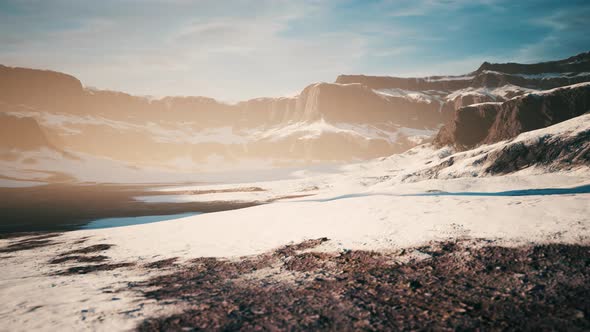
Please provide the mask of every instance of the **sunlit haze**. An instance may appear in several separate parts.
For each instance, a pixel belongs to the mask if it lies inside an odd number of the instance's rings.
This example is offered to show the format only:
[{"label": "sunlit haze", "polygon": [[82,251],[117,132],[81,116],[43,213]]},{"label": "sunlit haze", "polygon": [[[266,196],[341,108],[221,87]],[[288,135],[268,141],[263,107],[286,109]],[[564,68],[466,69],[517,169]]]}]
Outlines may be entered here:
[{"label": "sunlit haze", "polygon": [[363,74],[405,76],[421,76],[439,74],[462,74],[472,71],[484,60],[492,62],[530,62],[560,58],[585,51],[590,44],[587,19],[590,15],[590,6],[587,1],[423,0],[410,1],[374,0],[328,0],[324,1],[252,0],[221,1],[217,0],[73,1],[2,0],[0,4],[0,64],[61,71],[76,76],[87,86],[152,96],[181,95],[209,96],[226,101],[238,101],[256,97],[294,95],[311,82],[331,82],[340,74]]},{"label": "sunlit haze", "polygon": [[0,0],[0,331],[319,331],[590,331],[590,1],[503,0]]}]

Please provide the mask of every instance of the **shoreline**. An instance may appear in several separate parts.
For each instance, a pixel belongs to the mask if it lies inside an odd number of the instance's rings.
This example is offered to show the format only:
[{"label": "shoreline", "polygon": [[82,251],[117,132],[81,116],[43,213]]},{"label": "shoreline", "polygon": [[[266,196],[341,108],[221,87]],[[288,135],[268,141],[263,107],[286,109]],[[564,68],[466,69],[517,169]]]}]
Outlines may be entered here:
[{"label": "shoreline", "polygon": [[151,190],[158,186],[150,185],[117,185],[107,184],[75,185],[54,184],[35,187],[7,188],[0,188],[0,236],[13,233],[70,231],[77,230],[81,227],[97,219],[126,217],[159,216],[172,215],[186,213],[206,213],[232,210],[259,205],[265,202],[247,201],[175,202],[171,203],[161,202],[144,202],[134,198],[156,195],[168,194],[172,196],[174,192],[167,193]]},{"label": "shoreline", "polygon": [[[156,195],[188,195],[191,203],[207,204],[230,198],[263,202],[303,195],[314,195],[313,201],[304,197],[268,204],[147,224],[0,239],[0,295],[0,325],[12,330],[157,330],[187,327],[219,328],[258,327],[296,329],[292,322],[304,322],[309,329],[353,326],[369,329],[411,328],[414,321],[442,329],[464,326],[503,327],[489,324],[494,320],[518,325],[527,319],[514,315],[518,308],[556,328],[562,318],[573,328],[586,328],[590,314],[585,303],[577,308],[575,299],[589,292],[590,270],[581,263],[590,258],[589,194],[581,193],[547,196],[449,196],[441,195],[411,196],[374,195],[370,193],[475,192],[579,187],[589,184],[587,168],[574,172],[449,179],[429,179],[416,183],[381,177],[373,170],[313,179],[306,178],[276,182],[175,187],[151,191]],[[102,206],[114,197],[101,188],[90,192],[102,198]],[[118,188],[117,198],[138,194],[138,190]],[[354,317],[343,316],[339,308],[349,308]],[[383,164],[378,171],[387,174],[392,165]],[[341,199],[318,201],[350,194],[359,194]],[[561,265],[563,254],[572,264]],[[82,197],[78,196],[78,206],[84,206]],[[579,286],[576,291],[562,285]]]}]

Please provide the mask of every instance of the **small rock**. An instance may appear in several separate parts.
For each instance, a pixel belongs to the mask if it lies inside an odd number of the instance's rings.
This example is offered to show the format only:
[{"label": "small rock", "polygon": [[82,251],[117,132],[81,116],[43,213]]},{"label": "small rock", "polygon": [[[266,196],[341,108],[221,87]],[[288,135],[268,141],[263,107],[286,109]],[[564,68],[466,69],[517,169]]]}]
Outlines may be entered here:
[{"label": "small rock", "polygon": [[413,280],[408,283],[408,285],[409,287],[414,290],[422,287],[422,285],[419,281],[415,280]]}]

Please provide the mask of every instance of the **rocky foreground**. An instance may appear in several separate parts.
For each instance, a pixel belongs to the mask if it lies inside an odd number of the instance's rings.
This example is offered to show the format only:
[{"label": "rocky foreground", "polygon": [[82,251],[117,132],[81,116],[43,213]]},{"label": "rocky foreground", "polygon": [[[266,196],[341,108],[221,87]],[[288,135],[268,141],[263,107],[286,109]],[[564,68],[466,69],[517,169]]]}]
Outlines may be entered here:
[{"label": "rocky foreground", "polygon": [[474,329],[557,330],[586,330],[590,328],[590,247],[577,245],[542,245],[511,248],[496,246],[484,240],[468,240],[437,243],[393,253],[379,253],[368,251],[346,251],[334,254],[307,251],[326,238],[284,247],[263,255],[232,261],[203,258],[194,260],[188,265],[172,267],[170,274],[152,279],[137,288],[151,287],[144,295],[162,302],[177,301],[188,303],[189,308],[180,313],[146,320],[137,327],[142,331],[199,329],[212,330],[398,330],[426,329],[441,330]]},{"label": "rocky foreground", "polygon": [[[103,288],[103,292],[115,299],[131,292],[142,302],[151,302],[170,309],[166,313],[138,320],[135,330],[146,331],[222,330],[397,330],[425,329],[442,330],[483,329],[548,330],[589,330],[590,323],[590,246],[555,244],[509,247],[499,246],[491,240],[466,238],[449,241],[434,241],[422,246],[387,252],[356,250],[325,252],[318,247],[330,239],[321,238],[281,247],[263,254],[231,259],[201,257],[183,262],[173,257],[141,265],[137,262],[109,262],[109,244],[88,246],[62,253],[46,263],[57,267],[52,274],[62,276],[89,275],[127,269],[147,271],[153,276],[118,289]],[[0,251],[5,254],[53,245],[59,234],[47,234],[25,239],[16,239]]]}]

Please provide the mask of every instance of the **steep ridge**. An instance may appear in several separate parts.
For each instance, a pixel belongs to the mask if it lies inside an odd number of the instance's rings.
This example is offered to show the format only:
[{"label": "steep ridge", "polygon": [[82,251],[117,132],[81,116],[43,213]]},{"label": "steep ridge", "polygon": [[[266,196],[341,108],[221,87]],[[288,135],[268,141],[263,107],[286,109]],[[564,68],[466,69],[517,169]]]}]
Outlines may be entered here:
[{"label": "steep ridge", "polygon": [[488,102],[502,102],[523,94],[536,91],[550,89],[590,81],[590,51],[566,59],[535,64],[520,64],[516,63],[496,64],[485,62],[474,72],[458,76],[435,76],[420,78],[406,78],[379,76],[349,75],[339,75],[335,83],[346,84],[358,83],[377,91],[389,91],[396,90],[406,95],[415,95],[420,94],[435,100],[439,107],[443,123],[452,120],[454,111],[462,107],[474,104]]},{"label": "steep ridge", "polygon": [[455,120],[443,126],[438,133],[434,141],[437,146],[452,145],[460,149],[468,149],[484,141],[499,112],[498,104],[484,103],[472,106],[468,106],[458,109],[455,113]]},{"label": "steep ridge", "polygon": [[533,64],[520,64],[516,63],[494,64],[485,61],[476,71],[468,74],[456,76],[435,76],[420,78],[406,78],[382,76],[348,75],[339,75],[335,83],[347,84],[354,83],[360,83],[373,89],[381,89],[394,88],[417,91],[438,90],[458,90],[470,87],[498,87],[508,84],[537,89],[548,89],[560,86],[574,84],[590,80],[590,52],[585,52],[566,59]]},{"label": "steep ridge", "polygon": [[[443,179],[452,178],[507,174],[527,169],[539,172],[549,172],[571,170],[580,167],[590,167],[590,114],[585,114],[539,129],[521,133],[512,139],[490,144],[485,144],[469,150],[452,153],[450,147],[444,147],[427,155],[429,159],[426,166],[405,176],[406,182],[420,181],[426,178],[438,178]],[[419,150],[420,146],[414,149]],[[413,150],[409,152],[417,152]]]},{"label": "steep ridge", "polygon": [[489,144],[515,137],[521,133],[546,127],[575,117],[590,111],[590,83],[581,83],[573,85],[535,93],[529,93],[523,96],[517,97],[503,103],[484,103],[461,108],[456,111],[454,121],[445,125],[439,132],[434,141],[436,145],[453,145],[460,149],[468,149],[480,144]]},{"label": "steep ridge", "polygon": [[484,142],[491,143],[511,138],[523,132],[543,128],[575,117],[590,111],[590,83],[581,83],[574,85],[568,86],[538,93],[532,93],[509,101],[502,105],[502,107]]},{"label": "steep ridge", "polygon": [[[495,185],[501,182],[513,189],[517,178],[526,179],[555,172],[562,176],[573,179],[579,176],[583,179],[590,168],[590,112],[547,127],[522,133],[512,139],[490,144],[483,144],[475,148],[459,152],[451,146],[438,147],[433,144],[423,144],[402,153],[359,164],[354,164],[344,168],[364,175],[366,183],[374,183],[378,194],[392,192],[397,195],[404,191],[403,187],[409,188],[409,194],[428,195],[444,195],[454,192],[460,195],[500,192],[505,190],[494,189]],[[485,187],[467,189],[474,178],[491,177],[510,174],[515,176],[491,179]],[[422,185],[431,179],[450,180],[445,186],[444,181],[434,181],[426,193]],[[539,188],[550,188],[554,185],[552,180]],[[528,189],[530,184],[528,179],[521,189]],[[580,184],[586,184],[581,179]]]}]

